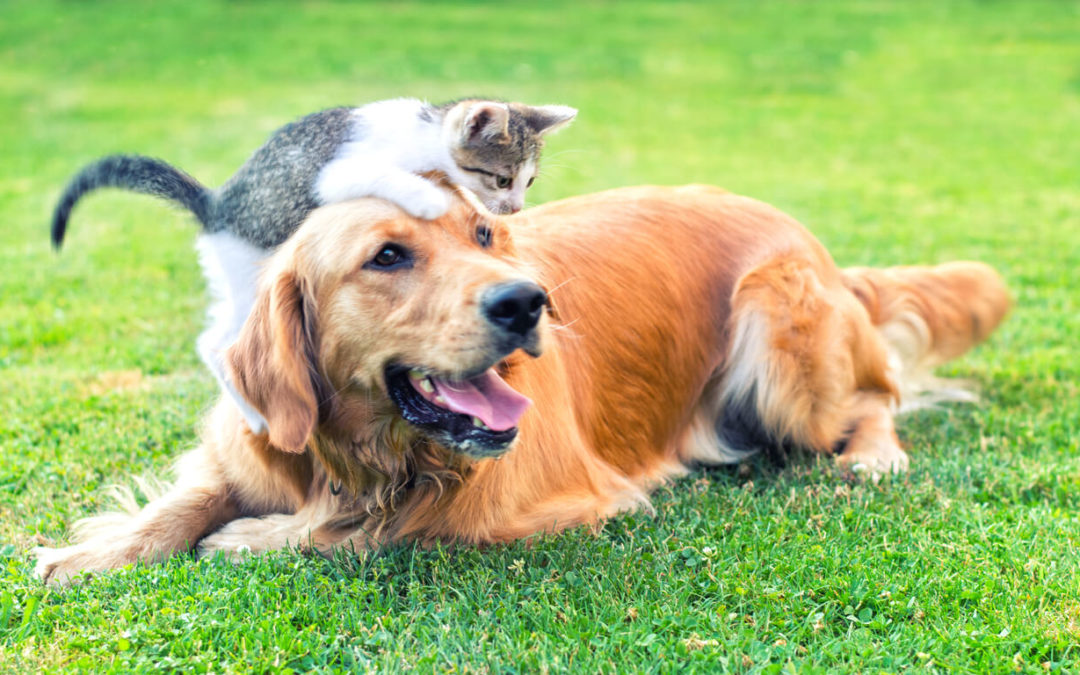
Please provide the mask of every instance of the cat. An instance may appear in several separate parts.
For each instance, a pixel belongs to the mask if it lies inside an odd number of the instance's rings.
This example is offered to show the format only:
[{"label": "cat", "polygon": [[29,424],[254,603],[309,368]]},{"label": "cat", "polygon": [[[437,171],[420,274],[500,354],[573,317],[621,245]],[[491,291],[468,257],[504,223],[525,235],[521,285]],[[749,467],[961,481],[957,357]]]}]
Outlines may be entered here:
[{"label": "cat", "polygon": [[474,192],[492,213],[513,213],[523,208],[525,192],[535,179],[544,136],[571,123],[578,111],[562,105],[533,106],[489,100],[468,99],[434,105],[415,99],[391,99],[354,108],[342,107],[316,112],[280,128],[219,190],[208,189],[188,174],[160,160],[138,155],[111,155],[87,165],[70,180],[54,211],[51,234],[54,247],[61,246],[73,206],[87,193],[101,187],[123,188],[172,200],[192,211],[204,228],[196,243],[213,298],[209,327],[198,338],[198,352],[255,433],[265,431],[266,421],[235,391],[225,371],[222,354],[235,339],[254,304],[257,274],[262,262],[319,206],[361,197],[378,197],[391,201],[415,217],[434,220],[449,208],[446,194],[419,174],[439,170],[455,183]]}]

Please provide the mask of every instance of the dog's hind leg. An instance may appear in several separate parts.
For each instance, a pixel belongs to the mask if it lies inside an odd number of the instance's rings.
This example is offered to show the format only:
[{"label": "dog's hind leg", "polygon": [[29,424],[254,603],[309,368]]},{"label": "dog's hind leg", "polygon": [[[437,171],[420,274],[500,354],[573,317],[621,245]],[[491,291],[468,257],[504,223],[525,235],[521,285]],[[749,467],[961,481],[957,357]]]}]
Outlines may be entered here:
[{"label": "dog's hind leg", "polygon": [[778,448],[794,447],[827,454],[846,447],[838,461],[850,465],[863,465],[874,471],[903,470],[908,460],[896,441],[888,404],[898,393],[889,373],[886,350],[864,307],[842,284],[838,274],[818,261],[795,254],[771,260],[743,275],[733,292],[729,352],[715,391],[717,440],[729,455],[770,446]]},{"label": "dog's hind leg", "polygon": [[333,499],[316,498],[294,513],[273,513],[255,517],[240,518],[232,521],[200,541],[196,552],[202,557],[218,554],[233,558],[250,553],[261,553],[292,548],[318,551],[326,555],[337,545],[348,537],[354,528],[341,529],[328,526],[335,518]]},{"label": "dog's hind leg", "polygon": [[36,573],[46,582],[66,583],[83,572],[101,571],[139,562],[159,562],[178,552],[188,551],[205,535],[238,515],[238,508],[229,494],[223,475],[212,469],[213,464],[200,447],[185,456],[180,467],[180,478],[177,483],[140,509],[130,492],[117,495],[125,512],[106,514],[80,521],[75,527],[79,543],[63,548],[39,548],[34,551],[37,558]]},{"label": "dog's hind leg", "polygon": [[868,472],[870,476],[876,479],[881,474],[904,471],[908,468],[909,460],[907,455],[901,447],[895,432],[893,414],[889,399],[880,396],[861,395],[853,411],[856,420],[851,431],[843,443],[843,447],[836,459],[838,464],[857,473]]}]

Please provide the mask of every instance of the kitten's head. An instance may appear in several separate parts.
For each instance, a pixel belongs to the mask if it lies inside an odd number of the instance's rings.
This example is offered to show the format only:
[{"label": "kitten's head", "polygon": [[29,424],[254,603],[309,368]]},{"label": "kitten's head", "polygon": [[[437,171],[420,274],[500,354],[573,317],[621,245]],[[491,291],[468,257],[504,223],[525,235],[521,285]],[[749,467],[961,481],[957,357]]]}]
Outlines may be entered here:
[{"label": "kitten's head", "polygon": [[493,213],[515,213],[524,206],[524,194],[535,178],[544,135],[568,125],[578,113],[574,108],[559,105],[537,106],[481,100],[465,100],[451,104],[443,119],[443,131],[454,163],[452,180],[474,192]]}]

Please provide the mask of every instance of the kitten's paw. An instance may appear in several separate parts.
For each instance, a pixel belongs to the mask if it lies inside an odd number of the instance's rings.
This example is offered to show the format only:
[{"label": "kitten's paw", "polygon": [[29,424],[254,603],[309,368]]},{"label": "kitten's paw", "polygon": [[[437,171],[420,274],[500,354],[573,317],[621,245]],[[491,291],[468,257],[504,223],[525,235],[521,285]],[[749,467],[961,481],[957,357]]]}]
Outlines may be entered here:
[{"label": "kitten's paw", "polygon": [[416,191],[407,195],[402,195],[402,199],[398,204],[409,214],[422,219],[429,220],[437,219],[446,213],[449,207],[449,200],[444,192],[434,187]]}]

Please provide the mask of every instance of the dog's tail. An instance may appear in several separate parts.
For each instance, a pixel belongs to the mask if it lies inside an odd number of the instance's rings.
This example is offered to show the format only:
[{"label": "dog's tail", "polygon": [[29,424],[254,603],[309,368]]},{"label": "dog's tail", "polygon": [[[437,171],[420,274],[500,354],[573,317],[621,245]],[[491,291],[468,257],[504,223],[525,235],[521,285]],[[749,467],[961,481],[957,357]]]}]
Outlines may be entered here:
[{"label": "dog's tail", "polygon": [[848,268],[843,271],[845,284],[863,304],[887,345],[892,368],[898,377],[903,409],[922,407],[943,400],[970,400],[974,397],[964,384],[934,378],[931,372],[934,367],[959,356],[986,338],[1001,322],[1011,306],[1010,296],[1000,275],[987,264],[964,261],[929,267],[913,266],[882,269]]},{"label": "dog's tail", "polygon": [[84,167],[69,182],[55,208],[52,219],[51,234],[53,245],[58,249],[62,243],[72,209],[85,194],[102,187],[122,188],[171,200],[192,211],[204,226],[208,226],[211,216],[212,192],[188,174],[160,160],[138,155],[112,155],[100,159]]}]

